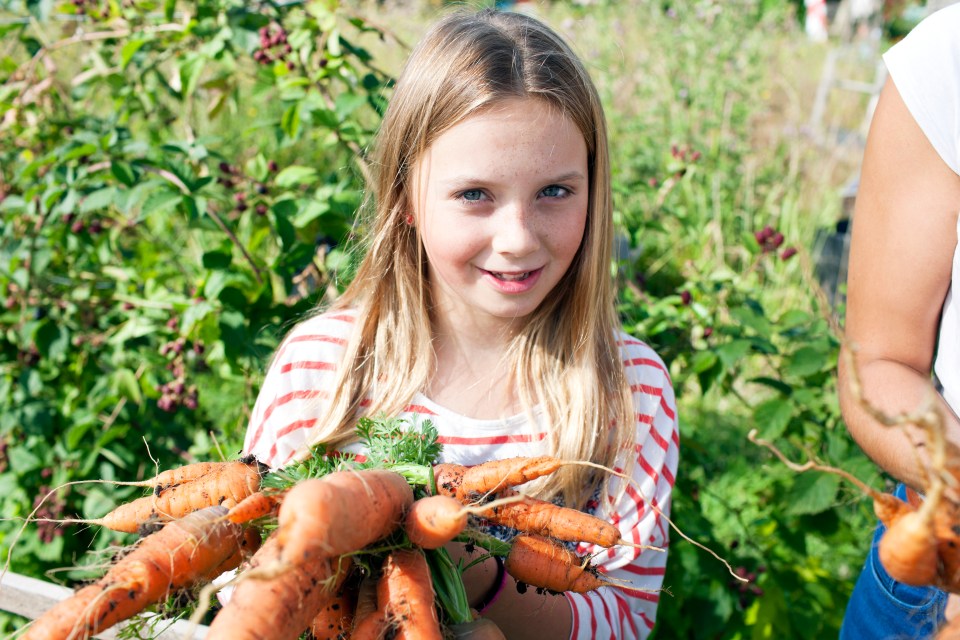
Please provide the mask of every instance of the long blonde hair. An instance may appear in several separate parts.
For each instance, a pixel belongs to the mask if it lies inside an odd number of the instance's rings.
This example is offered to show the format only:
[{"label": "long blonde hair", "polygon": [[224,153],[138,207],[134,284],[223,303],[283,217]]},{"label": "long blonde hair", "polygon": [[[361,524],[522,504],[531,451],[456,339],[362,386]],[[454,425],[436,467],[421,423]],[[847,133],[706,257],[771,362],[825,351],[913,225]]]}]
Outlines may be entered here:
[{"label": "long blonde hair", "polygon": [[[619,331],[611,266],[613,226],[606,125],[602,105],[586,70],[568,45],[546,25],[527,15],[489,11],[453,13],[436,24],[413,51],[396,84],[374,148],[373,218],[369,222],[369,242],[355,278],[332,308],[358,310],[358,320],[337,379],[331,407],[311,441],[337,446],[352,440],[358,415],[397,414],[429,383],[435,365],[430,316],[431,302],[424,256],[416,228],[404,222],[412,207],[411,172],[417,160],[438,136],[467,117],[511,97],[543,100],[575,123],[587,143],[590,192],[587,219],[582,245],[568,271],[515,338],[508,356],[521,403],[529,409],[539,405],[547,431],[550,453],[564,459],[586,460],[612,467],[616,456],[632,447],[635,429],[631,397],[617,343]],[[542,490],[544,497],[561,493],[569,504],[582,504],[599,486],[598,474],[583,466],[564,467]],[[634,456],[626,454],[617,464],[629,464]]]}]

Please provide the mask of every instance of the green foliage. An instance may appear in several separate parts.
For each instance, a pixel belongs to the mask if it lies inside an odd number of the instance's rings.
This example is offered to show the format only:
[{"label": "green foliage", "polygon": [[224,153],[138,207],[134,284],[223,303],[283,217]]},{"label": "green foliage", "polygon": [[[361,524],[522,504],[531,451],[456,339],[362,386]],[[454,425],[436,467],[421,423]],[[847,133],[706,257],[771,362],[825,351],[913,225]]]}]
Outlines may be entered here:
[{"label": "green foliage", "polygon": [[[134,492],[104,485],[62,485],[83,479],[136,480],[190,460],[235,457],[266,360],[289,324],[321,297],[349,263],[343,248],[362,197],[363,151],[380,116],[388,76],[374,67],[364,44],[385,36],[336,2],[257,4],[228,0],[181,3],[138,1],[118,3],[79,2],[11,3],[0,62],[0,297],[4,302],[0,315],[0,419],[2,516],[54,518],[99,516]],[[53,523],[39,523],[17,539],[12,569],[36,576],[116,539],[87,529],[68,536]],[[1,548],[8,552],[20,524],[5,520]],[[38,504],[53,486],[62,488]]]},{"label": "green foliage", "polygon": [[[22,526],[11,518],[98,517],[136,491],[79,480],[135,480],[194,459],[236,457],[264,367],[287,327],[349,279],[355,253],[347,248],[364,196],[365,153],[383,109],[400,56],[394,35],[371,22],[420,34],[425,17],[400,13],[397,21],[332,0],[282,3],[54,0],[0,5],[0,276],[0,551],[13,549],[12,570],[68,582],[87,575],[78,570],[47,575],[119,539],[93,530],[66,531],[48,522]],[[609,115],[619,239],[617,269],[621,282],[620,308],[627,330],[651,344],[670,365],[681,414],[681,460],[672,513],[682,532],[725,557],[748,583],[736,583],[719,560],[674,535],[656,633],[671,638],[834,637],[869,539],[872,517],[859,496],[831,476],[793,473],[745,438],[752,427],[800,460],[812,454],[879,487],[879,474],[847,437],[837,406],[835,375],[838,341],[832,315],[807,273],[814,234],[837,210],[836,186],[816,170],[827,154],[790,131],[793,102],[805,89],[788,87],[792,67],[812,64],[790,3],[761,1],[666,3],[638,1],[538,4],[545,19],[562,30],[592,69]]]}]

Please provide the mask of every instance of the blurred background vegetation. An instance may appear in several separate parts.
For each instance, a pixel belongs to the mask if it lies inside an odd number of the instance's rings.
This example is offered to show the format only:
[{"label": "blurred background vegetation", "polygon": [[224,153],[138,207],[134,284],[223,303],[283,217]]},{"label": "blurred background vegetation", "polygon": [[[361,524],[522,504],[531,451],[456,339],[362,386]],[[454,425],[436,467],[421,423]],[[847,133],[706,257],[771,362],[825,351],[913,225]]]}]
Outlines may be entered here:
[{"label": "blurred background vegetation", "polygon": [[[22,527],[22,518],[94,518],[140,491],[106,484],[67,484],[81,480],[137,480],[188,461],[236,457],[265,365],[287,327],[319,301],[336,294],[350,278],[368,145],[405,54],[445,3],[421,1],[62,0],[0,1],[0,543],[11,570],[70,586],[85,578],[94,553],[130,539],[98,530],[41,521]],[[824,247],[845,237],[845,197],[855,184],[871,97],[869,91],[824,91],[824,70],[869,86],[892,29],[859,41],[846,36],[812,43],[803,32],[803,2],[781,0],[588,0],[504,4],[536,13],[572,41],[597,80],[611,124],[622,313],[627,329],[658,349],[670,366],[681,409],[681,465],[674,501],[674,521],[685,534],[721,554],[750,582],[738,586],[715,557],[674,536],[656,634],[665,638],[834,638],[874,524],[868,501],[832,476],[794,473],[745,438],[752,427],[800,460],[813,455],[882,488],[886,481],[849,439],[838,414],[835,373],[843,266]],[[15,630],[24,620],[0,617],[0,630]],[[901,6],[882,23],[904,22]]]}]

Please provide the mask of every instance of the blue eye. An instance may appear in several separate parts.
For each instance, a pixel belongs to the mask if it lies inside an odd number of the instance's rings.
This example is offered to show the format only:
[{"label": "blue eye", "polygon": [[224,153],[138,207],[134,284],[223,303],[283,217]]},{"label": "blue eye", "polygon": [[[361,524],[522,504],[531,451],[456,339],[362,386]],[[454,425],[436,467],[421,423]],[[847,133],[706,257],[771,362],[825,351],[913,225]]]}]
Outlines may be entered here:
[{"label": "blue eye", "polygon": [[478,201],[483,198],[483,191],[475,189],[463,192],[460,197],[467,201],[473,202]]},{"label": "blue eye", "polygon": [[542,195],[549,198],[561,198],[569,195],[569,191],[564,187],[557,185],[550,185],[541,191]]}]

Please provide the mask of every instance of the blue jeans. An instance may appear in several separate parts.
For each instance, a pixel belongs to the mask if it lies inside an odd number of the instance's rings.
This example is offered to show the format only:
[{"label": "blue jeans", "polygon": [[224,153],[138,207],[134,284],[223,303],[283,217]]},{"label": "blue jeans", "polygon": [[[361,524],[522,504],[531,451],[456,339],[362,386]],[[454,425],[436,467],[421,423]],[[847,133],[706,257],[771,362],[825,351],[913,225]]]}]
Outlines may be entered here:
[{"label": "blue jeans", "polygon": [[[845,617],[840,633],[840,640],[913,640],[931,638],[943,622],[947,596],[946,592],[933,587],[916,587],[903,584],[891,578],[879,561],[877,547],[885,528],[882,524],[878,524],[869,553],[846,609]],[[893,494],[905,500],[905,487],[901,483]]]}]

